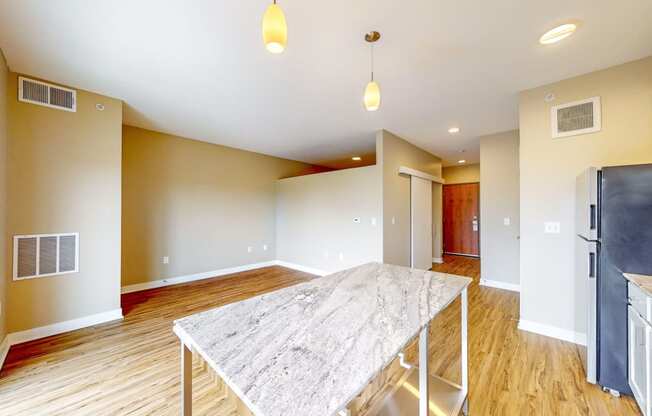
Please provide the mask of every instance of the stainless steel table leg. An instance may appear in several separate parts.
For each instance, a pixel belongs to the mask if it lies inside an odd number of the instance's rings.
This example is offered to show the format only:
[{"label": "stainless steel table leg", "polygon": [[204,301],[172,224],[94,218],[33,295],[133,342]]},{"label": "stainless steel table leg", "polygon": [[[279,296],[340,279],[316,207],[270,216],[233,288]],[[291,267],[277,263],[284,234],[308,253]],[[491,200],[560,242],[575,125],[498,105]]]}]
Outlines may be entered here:
[{"label": "stainless steel table leg", "polygon": [[181,416],[192,416],[192,351],[181,341]]},{"label": "stainless steel table leg", "polygon": [[428,342],[429,334],[429,323],[421,331],[419,338],[419,416],[429,416],[429,388],[428,390],[429,374]]},{"label": "stainless steel table leg", "polygon": [[469,400],[468,393],[469,389],[468,384],[468,302],[467,287],[461,292],[461,386],[463,391],[466,395],[466,399],[463,408],[464,415],[468,415]]}]

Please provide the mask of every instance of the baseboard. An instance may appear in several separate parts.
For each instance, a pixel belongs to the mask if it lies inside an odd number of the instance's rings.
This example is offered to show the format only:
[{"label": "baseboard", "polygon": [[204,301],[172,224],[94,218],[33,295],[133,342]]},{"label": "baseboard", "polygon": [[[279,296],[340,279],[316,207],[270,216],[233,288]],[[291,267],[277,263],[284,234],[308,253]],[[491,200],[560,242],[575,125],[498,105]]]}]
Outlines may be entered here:
[{"label": "baseboard", "polygon": [[586,345],[586,334],[547,325],[525,320],[519,320],[518,328],[521,330],[534,333],[584,346]]},{"label": "baseboard", "polygon": [[440,258],[433,257],[432,260],[433,263],[442,264],[444,263],[443,258],[439,257]]},{"label": "baseboard", "polygon": [[278,260],[274,263],[279,266],[288,268],[299,271],[319,276],[324,276],[330,273],[328,272],[314,268],[300,265],[284,261]]},{"label": "baseboard", "polygon": [[8,343],[10,346],[71,331],[95,325],[117,320],[123,319],[122,309],[117,309],[80,318],[66,321],[13,333],[8,334]]},{"label": "baseboard", "polygon": [[5,337],[0,345],[0,370],[1,370],[4,364],[6,358],[9,351],[10,346],[9,343],[9,338],[10,337],[6,336]]},{"label": "baseboard", "polygon": [[520,292],[520,285],[498,281],[485,279],[480,279],[480,285],[483,286],[511,291]]},{"label": "baseboard", "polygon": [[228,275],[231,274],[277,265],[277,261],[270,261],[266,262],[256,263],[199,273],[169,278],[148,282],[124,286],[120,289],[122,294],[130,293],[173,285],[201,280]]}]

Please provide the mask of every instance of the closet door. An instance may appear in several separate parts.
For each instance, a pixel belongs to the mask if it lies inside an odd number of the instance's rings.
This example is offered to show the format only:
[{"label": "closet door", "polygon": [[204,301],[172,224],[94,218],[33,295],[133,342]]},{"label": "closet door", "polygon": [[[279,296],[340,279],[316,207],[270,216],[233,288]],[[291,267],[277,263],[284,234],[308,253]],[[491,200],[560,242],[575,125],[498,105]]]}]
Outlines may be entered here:
[{"label": "closet door", "polygon": [[432,266],[432,220],[433,216],[432,205],[432,182],[415,176],[411,176],[411,267],[418,269],[429,270]]}]

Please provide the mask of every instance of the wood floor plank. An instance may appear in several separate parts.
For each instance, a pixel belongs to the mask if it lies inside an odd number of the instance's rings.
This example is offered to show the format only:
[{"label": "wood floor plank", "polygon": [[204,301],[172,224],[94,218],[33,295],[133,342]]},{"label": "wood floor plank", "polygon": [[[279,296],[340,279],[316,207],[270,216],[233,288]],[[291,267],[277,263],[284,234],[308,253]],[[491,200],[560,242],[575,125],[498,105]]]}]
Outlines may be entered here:
[{"label": "wood floor plank", "polygon": [[[0,375],[0,416],[109,415],[179,415],[179,344],[171,329],[173,320],[184,316],[302,282],[310,278],[307,274],[278,267],[270,267],[230,276],[124,295],[122,301],[124,320],[84,329],[12,347]],[[467,257],[445,256],[444,264],[433,266],[438,271],[472,277],[474,281],[469,290],[469,370],[471,415],[638,415],[638,410],[632,398],[616,399],[585,382],[578,347],[572,344],[517,330],[519,298],[517,293],[478,286],[479,260]],[[431,324],[430,364],[433,373],[459,381],[459,301],[456,301]],[[193,363],[193,404],[195,415],[237,416],[240,403],[205,363],[195,357]],[[387,386],[396,380],[400,366],[395,362],[354,401],[357,415],[364,416],[364,412],[374,400],[379,400]],[[416,361],[416,346],[408,347],[408,357]]]}]

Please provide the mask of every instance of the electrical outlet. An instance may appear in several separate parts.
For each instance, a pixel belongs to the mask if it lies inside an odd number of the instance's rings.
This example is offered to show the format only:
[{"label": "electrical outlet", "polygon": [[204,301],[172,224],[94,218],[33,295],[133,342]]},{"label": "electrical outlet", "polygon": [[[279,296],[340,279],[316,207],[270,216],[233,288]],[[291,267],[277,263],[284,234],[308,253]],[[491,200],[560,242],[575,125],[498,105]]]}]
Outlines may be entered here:
[{"label": "electrical outlet", "polygon": [[163,258],[162,256],[162,263],[165,264],[169,264],[169,258],[168,256],[164,256]]},{"label": "electrical outlet", "polygon": [[503,222],[505,226],[509,226],[511,223],[511,218],[509,217],[505,217]]},{"label": "electrical outlet", "polygon": [[263,251],[267,251],[268,247],[267,245],[263,245]]},{"label": "electrical outlet", "polygon": [[374,217],[372,217],[371,220],[371,224],[372,226],[376,226],[377,224],[377,219]]},{"label": "electrical outlet", "polygon": [[548,234],[559,234],[560,232],[560,223],[558,222],[545,222],[544,225],[544,232]]},{"label": "electrical outlet", "polygon": [[247,251],[248,253],[252,253],[253,249],[253,247],[249,246],[248,248],[247,246]]}]

